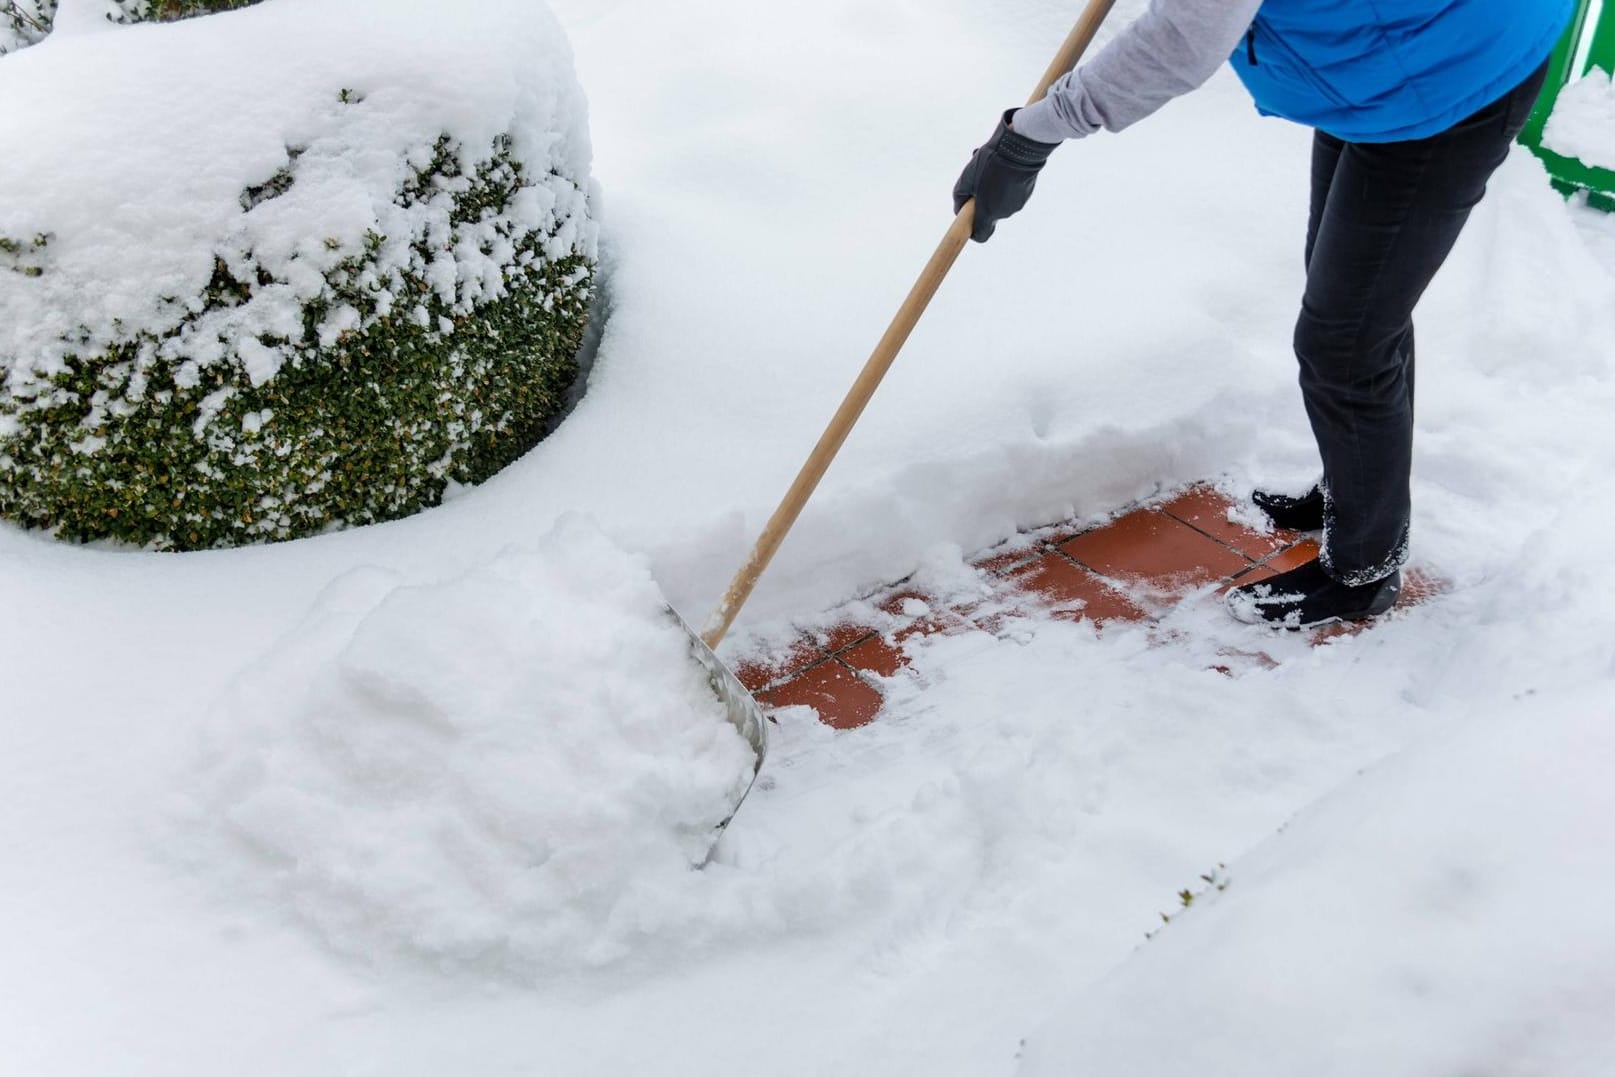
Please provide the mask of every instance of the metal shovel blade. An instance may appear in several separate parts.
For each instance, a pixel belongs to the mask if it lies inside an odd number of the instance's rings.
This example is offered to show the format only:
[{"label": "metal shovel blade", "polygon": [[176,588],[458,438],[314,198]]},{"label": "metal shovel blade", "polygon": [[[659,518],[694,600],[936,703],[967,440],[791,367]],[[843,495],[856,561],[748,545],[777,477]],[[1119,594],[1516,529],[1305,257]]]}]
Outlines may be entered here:
[{"label": "metal shovel blade", "polygon": [[[668,613],[688,636],[691,655],[704,671],[715,695],[725,706],[728,719],[753,749],[755,762],[750,779],[734,800],[729,814],[712,832],[713,848],[753,787],[767,754],[767,724],[756,701],[734,674],[717,657],[713,651],[676,611],[668,606]],[[702,863],[703,867],[712,854],[711,849]]]}]

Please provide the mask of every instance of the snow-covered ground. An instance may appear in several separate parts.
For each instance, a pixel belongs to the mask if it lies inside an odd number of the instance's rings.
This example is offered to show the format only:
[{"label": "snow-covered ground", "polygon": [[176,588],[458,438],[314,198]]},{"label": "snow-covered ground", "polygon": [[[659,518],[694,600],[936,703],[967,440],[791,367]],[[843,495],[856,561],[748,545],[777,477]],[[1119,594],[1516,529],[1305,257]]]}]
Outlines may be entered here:
[{"label": "snow-covered ground", "polygon": [[[1208,601],[1178,611],[1199,638],[1273,647],[1279,668],[1224,678],[1192,647],[1153,647],[1142,631],[1042,623],[1013,638],[941,637],[922,645],[875,726],[839,735],[786,712],[765,777],[706,872],[647,877],[610,926],[547,938],[540,960],[431,962],[409,945],[332,949],[292,891],[266,894],[201,869],[191,808],[212,786],[218,702],[342,580],[454,581],[580,511],[649,563],[663,591],[692,621],[704,617],[947,223],[948,191],[967,152],[1032,84],[1076,11],[1055,3],[558,0],[591,101],[611,314],[586,399],[555,436],[495,480],[420,518],[289,545],[180,557],[69,547],[0,527],[0,1031],[5,1071],[23,1074],[1013,1074],[1062,1072],[1606,1074],[1614,1071],[1615,935],[1598,914],[1615,870],[1607,776],[1615,759],[1615,570],[1606,554],[1615,486],[1615,224],[1562,203],[1523,150],[1509,162],[1422,309],[1415,559],[1453,584],[1449,595],[1371,632],[1317,650],[1232,624]],[[1304,481],[1315,467],[1288,352],[1300,276],[1308,133],[1256,115],[1227,73],[1132,131],[1063,148],[1028,211],[963,259],[745,615],[729,653],[784,636],[788,617],[807,617],[920,568],[939,580],[1016,528],[1111,511],[1156,489],[1197,479]],[[407,900],[369,893],[370,939],[409,925]],[[1227,882],[1144,943],[1203,873]]]}]

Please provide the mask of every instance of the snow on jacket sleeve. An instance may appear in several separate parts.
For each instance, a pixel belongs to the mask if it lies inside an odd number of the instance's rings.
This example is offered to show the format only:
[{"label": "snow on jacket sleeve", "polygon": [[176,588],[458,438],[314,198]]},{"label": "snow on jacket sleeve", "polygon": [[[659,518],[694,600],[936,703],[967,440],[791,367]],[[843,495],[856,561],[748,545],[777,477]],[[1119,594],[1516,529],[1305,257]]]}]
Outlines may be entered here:
[{"label": "snow on jacket sleeve", "polygon": [[1172,99],[1201,86],[1230,55],[1252,23],[1263,0],[1152,0],[1148,10],[1119,34],[1089,62],[1057,81],[1043,101],[1015,112],[1012,129],[1030,139],[1050,143],[1086,136],[1101,128],[1117,132],[1151,114]]}]

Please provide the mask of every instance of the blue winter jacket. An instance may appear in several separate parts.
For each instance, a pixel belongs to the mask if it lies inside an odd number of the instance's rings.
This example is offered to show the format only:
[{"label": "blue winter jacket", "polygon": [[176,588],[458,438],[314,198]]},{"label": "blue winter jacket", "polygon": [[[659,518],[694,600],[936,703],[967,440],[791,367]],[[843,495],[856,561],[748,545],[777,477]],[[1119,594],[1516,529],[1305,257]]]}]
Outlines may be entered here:
[{"label": "blue winter jacket", "polygon": [[1576,0],[1265,0],[1246,38],[1232,57],[1233,66],[1264,114],[1280,116],[1319,129],[1349,142],[1386,142],[1417,139],[1437,134],[1503,96],[1530,75],[1546,58],[1570,20]]}]

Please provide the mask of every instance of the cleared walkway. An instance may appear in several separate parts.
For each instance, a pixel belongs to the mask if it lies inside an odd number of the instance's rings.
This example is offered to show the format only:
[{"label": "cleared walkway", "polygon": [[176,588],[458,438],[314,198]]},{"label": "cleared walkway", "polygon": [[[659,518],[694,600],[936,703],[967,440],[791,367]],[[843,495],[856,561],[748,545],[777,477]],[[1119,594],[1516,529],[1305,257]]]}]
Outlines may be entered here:
[{"label": "cleared walkway", "polygon": [[[971,563],[987,585],[985,597],[963,605],[946,603],[903,582],[870,598],[856,608],[876,607],[883,614],[878,625],[850,614],[826,630],[803,634],[782,656],[741,658],[736,673],[767,711],[800,704],[813,708],[830,727],[849,730],[873,722],[882,711],[882,682],[901,673],[907,663],[903,644],[916,637],[944,633],[1012,633],[1019,618],[1044,617],[1090,622],[1101,632],[1110,621],[1156,622],[1186,598],[1210,599],[1233,585],[1268,578],[1317,556],[1316,540],[1292,531],[1259,532],[1237,520],[1250,514],[1210,486],[1200,486],[1130,510],[1106,524],[1084,530],[1058,525],[1027,533],[978,556]],[[1408,573],[1399,609],[1421,602],[1442,589],[1438,579],[1416,569]],[[1336,625],[1312,633],[1318,643],[1364,627]],[[1260,664],[1272,662],[1263,654],[1230,651],[1230,660]]]}]

